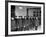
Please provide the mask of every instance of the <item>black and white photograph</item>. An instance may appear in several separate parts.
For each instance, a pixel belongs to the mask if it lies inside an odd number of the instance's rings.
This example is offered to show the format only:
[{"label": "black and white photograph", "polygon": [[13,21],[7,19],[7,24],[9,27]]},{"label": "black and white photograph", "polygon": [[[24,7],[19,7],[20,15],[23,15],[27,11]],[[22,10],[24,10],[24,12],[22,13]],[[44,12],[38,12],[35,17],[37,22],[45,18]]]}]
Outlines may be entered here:
[{"label": "black and white photograph", "polygon": [[12,35],[15,34],[13,35],[20,34],[26,34],[39,33],[43,33],[44,31],[43,32],[44,28],[44,25],[43,20],[44,22],[43,17],[43,12],[44,12],[43,8],[44,10],[43,6],[44,8],[43,4],[38,4],[26,3],[22,3],[12,2],[8,2],[8,35]]},{"label": "black and white photograph", "polygon": [[14,31],[28,31],[33,30],[34,31],[39,29],[40,31],[41,27],[40,29],[41,25],[41,7],[28,6],[19,6],[11,5],[11,29],[12,33]]}]

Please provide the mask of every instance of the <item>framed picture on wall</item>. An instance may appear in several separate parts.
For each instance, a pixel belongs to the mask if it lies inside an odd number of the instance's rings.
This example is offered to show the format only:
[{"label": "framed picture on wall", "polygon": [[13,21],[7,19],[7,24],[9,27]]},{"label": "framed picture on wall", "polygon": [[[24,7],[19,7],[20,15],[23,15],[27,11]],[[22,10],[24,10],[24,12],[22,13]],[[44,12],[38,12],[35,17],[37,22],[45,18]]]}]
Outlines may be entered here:
[{"label": "framed picture on wall", "polygon": [[5,11],[6,15],[6,20],[5,24],[6,28],[5,26],[6,30],[5,28],[6,32],[5,31],[6,35],[16,35],[14,36],[19,35],[29,35],[40,34],[44,34],[45,32],[45,4],[44,3],[36,2],[26,2],[22,1],[24,2],[20,1],[22,2],[18,1],[7,1],[6,4],[6,10],[5,8],[6,12]]}]

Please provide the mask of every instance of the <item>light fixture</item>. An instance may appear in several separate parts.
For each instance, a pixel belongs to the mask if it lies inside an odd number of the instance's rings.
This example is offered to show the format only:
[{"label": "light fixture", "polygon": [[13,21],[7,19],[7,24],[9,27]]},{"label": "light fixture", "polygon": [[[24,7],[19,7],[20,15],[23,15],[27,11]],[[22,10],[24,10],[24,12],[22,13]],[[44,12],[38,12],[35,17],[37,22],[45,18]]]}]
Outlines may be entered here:
[{"label": "light fixture", "polygon": [[19,9],[23,9],[23,7],[19,7]]}]

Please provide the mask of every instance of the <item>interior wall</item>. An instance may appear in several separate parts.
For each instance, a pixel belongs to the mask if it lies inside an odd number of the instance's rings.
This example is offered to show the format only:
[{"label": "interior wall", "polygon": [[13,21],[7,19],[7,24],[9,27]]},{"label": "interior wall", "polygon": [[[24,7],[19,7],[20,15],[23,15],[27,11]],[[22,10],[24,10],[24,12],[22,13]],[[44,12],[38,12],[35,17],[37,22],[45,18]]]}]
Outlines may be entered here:
[{"label": "interior wall", "polygon": [[[27,12],[26,8],[21,6],[15,6],[15,15],[18,16],[26,16],[26,12]],[[21,7],[21,8],[20,9],[20,7]]]}]

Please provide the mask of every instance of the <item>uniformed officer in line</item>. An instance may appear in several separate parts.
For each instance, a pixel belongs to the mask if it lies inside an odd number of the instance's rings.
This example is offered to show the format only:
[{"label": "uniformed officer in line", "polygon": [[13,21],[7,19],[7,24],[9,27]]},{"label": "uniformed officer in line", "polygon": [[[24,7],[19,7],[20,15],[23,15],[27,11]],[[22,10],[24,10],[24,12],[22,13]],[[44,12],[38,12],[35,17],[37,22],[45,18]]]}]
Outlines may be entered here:
[{"label": "uniformed officer in line", "polygon": [[39,21],[37,16],[35,20],[35,30],[37,30],[39,25]]}]

